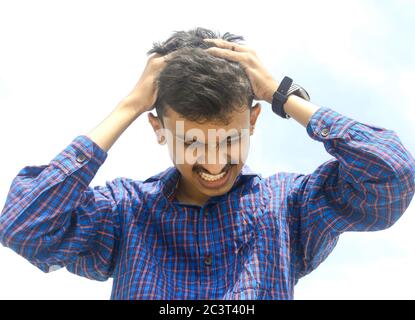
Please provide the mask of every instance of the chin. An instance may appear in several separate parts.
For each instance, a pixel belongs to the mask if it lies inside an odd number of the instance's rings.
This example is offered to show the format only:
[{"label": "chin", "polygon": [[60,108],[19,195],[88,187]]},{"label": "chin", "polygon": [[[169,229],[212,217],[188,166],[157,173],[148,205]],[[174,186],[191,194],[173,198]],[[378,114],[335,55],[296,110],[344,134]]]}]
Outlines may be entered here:
[{"label": "chin", "polygon": [[211,197],[215,196],[219,196],[225,194],[231,189],[233,185],[231,184],[229,185],[224,187],[216,190],[207,189],[202,187],[199,187],[199,191],[207,196]]}]

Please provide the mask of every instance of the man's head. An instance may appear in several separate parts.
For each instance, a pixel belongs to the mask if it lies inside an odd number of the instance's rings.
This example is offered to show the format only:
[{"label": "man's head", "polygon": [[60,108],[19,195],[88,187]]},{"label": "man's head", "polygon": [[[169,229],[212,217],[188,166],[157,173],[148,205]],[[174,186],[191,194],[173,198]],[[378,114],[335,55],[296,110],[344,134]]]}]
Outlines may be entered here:
[{"label": "man's head", "polygon": [[[149,115],[150,122],[157,133],[164,129],[165,137],[168,141],[170,153],[177,169],[181,172],[183,184],[194,187],[195,191],[208,197],[225,193],[231,188],[244,163],[249,143],[249,136],[252,132],[260,109],[260,105],[252,106],[254,96],[250,82],[245,72],[239,63],[212,56],[204,50],[214,44],[203,42],[204,38],[221,38],[234,43],[244,38],[227,33],[222,36],[206,29],[198,28],[187,32],[183,31],[175,32],[169,39],[162,43],[155,43],[153,48],[147,54],[156,53],[163,55],[173,52],[177,52],[167,63],[157,79],[158,91],[155,106],[157,117]],[[235,148],[239,148],[238,153],[226,146],[226,141],[233,143]],[[222,147],[213,154],[213,148],[208,148],[216,143]],[[193,153],[192,161],[189,160],[189,153]],[[198,142],[190,146],[191,141]],[[213,130],[218,130],[216,137]]]}]

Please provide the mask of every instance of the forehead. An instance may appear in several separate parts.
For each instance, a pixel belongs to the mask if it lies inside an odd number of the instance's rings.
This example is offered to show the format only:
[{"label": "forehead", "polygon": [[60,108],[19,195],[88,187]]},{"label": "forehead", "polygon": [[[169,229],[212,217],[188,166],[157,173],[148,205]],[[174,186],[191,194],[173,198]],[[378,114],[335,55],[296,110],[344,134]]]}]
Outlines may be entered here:
[{"label": "forehead", "polygon": [[217,130],[221,129],[228,130],[235,130],[240,131],[240,129],[249,128],[249,124],[250,112],[249,108],[244,108],[241,110],[235,110],[230,113],[229,114],[226,122],[222,121],[210,121],[208,120],[201,122],[189,120],[177,113],[170,108],[163,117],[163,121],[165,125],[166,129],[168,129],[172,132],[176,132],[177,127],[183,128],[185,132],[193,129],[197,129],[207,133],[209,130],[213,129]]}]

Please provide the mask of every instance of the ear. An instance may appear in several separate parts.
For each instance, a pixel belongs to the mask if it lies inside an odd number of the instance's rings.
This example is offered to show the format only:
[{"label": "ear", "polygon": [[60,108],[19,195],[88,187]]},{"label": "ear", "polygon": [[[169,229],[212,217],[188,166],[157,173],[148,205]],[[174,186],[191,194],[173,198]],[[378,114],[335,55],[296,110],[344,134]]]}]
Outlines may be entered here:
[{"label": "ear", "polygon": [[164,132],[164,127],[162,121],[156,116],[149,112],[148,114],[148,118],[149,122],[153,129],[156,134],[158,143],[161,145],[165,144],[166,142],[166,138],[163,132]]},{"label": "ear", "polygon": [[251,107],[250,114],[250,134],[251,136],[254,132],[256,122],[261,111],[261,105],[259,102],[254,105],[256,106]]}]

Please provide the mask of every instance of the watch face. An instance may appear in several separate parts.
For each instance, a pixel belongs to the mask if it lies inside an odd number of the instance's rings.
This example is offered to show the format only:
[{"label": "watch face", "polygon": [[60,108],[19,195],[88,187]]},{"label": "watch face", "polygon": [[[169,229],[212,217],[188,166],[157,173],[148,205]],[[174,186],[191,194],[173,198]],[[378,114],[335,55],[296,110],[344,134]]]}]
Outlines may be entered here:
[{"label": "watch face", "polygon": [[[283,118],[287,119],[292,118],[284,112],[283,106],[287,100],[288,96],[292,94],[300,97],[305,100],[310,101],[310,97],[306,90],[300,86],[292,82],[292,79],[288,77],[284,77],[280,84],[278,90],[273,94],[272,105],[272,111]],[[287,89],[288,86],[288,91]]]}]

